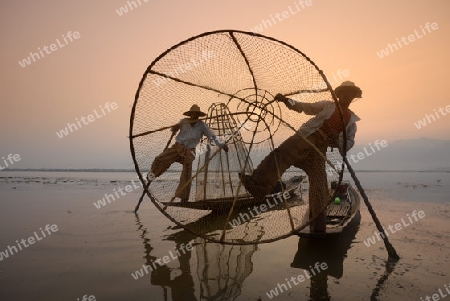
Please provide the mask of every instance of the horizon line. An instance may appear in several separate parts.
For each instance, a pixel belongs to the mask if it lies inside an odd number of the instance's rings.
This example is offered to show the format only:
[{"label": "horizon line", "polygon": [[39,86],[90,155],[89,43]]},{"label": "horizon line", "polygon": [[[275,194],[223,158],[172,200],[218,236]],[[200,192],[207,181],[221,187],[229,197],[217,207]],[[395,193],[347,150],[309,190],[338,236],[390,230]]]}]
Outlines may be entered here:
[{"label": "horizon line", "polygon": [[[16,171],[20,172],[25,171],[36,171],[53,172],[57,171],[74,172],[136,172],[136,169],[123,169],[101,168],[17,168],[11,169],[7,168],[7,169],[0,170],[0,172],[9,171]],[[388,169],[368,169],[354,170],[360,172],[450,172],[450,167],[438,167],[440,168],[428,169],[394,169],[390,170]],[[167,170],[167,172],[181,172],[181,170]],[[348,172],[347,168],[344,172]]]}]

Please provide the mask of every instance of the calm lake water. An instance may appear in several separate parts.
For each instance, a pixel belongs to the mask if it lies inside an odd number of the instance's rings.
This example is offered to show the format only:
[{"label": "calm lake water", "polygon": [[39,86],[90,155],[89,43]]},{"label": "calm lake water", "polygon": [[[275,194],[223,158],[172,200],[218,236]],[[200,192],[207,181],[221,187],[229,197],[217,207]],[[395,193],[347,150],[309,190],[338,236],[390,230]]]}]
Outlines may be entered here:
[{"label": "calm lake water", "polygon": [[[18,240],[29,237],[36,231],[47,224],[58,224],[58,232],[2,260],[0,264],[0,300],[81,300],[84,295],[95,296],[96,300],[272,300],[368,300],[372,297],[384,300],[418,299],[449,282],[448,237],[441,233],[432,239],[441,253],[432,258],[424,258],[433,244],[412,243],[413,235],[424,238],[431,235],[434,221],[430,218],[423,223],[427,228],[394,239],[394,244],[404,257],[394,269],[386,262],[387,255],[381,243],[376,247],[367,248],[360,242],[372,234],[375,229],[370,217],[363,207],[361,223],[353,225],[343,236],[336,240],[319,241],[300,239],[295,236],[274,243],[258,245],[234,246],[209,243],[177,227],[167,219],[146,199],[138,215],[131,213],[141,193],[142,189],[136,189],[99,210],[92,204],[119,187],[131,184],[131,180],[137,180],[134,172],[26,172],[0,172],[0,252],[4,252]],[[415,202],[427,202],[429,210],[437,205],[448,205],[450,201],[450,173],[426,172],[357,172],[358,176],[379,216],[386,223],[391,223],[416,208]],[[310,272],[316,263],[327,263],[327,269],[315,274]],[[304,275],[303,281],[296,284],[289,279]],[[165,259],[163,265],[155,265],[158,259]],[[143,264],[154,268],[145,270]],[[415,248],[419,254],[411,253]]]},{"label": "calm lake water", "polygon": [[[381,171],[375,172],[362,171],[356,173],[364,189],[379,196],[400,200],[432,202],[446,202],[450,201],[450,172],[385,172]],[[17,186],[30,187],[43,184],[40,188],[47,186],[52,186],[52,188],[62,189],[66,187],[73,187],[82,188],[90,185],[89,189],[106,189],[109,187],[125,186],[133,183],[130,181],[135,181],[136,185],[140,183],[135,172],[61,172],[31,171],[33,172],[18,171],[12,172],[4,171],[0,173],[0,184],[17,184]],[[179,172],[173,172],[165,179],[168,181],[178,181],[179,176]],[[344,180],[351,180],[350,174],[344,172]]]}]

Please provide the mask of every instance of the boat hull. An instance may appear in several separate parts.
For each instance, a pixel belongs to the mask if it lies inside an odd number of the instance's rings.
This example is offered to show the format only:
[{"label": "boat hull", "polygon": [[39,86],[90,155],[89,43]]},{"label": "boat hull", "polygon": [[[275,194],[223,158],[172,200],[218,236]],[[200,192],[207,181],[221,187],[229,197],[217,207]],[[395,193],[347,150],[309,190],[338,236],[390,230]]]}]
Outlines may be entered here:
[{"label": "boat hull", "polygon": [[[360,199],[358,194],[354,187],[347,183],[347,195],[346,199],[342,200],[340,204],[331,203],[327,208],[326,228],[326,232],[311,232],[310,226],[308,226],[298,232],[297,235],[301,237],[327,237],[341,234],[345,229],[359,213],[360,207]],[[348,205],[348,211],[344,210]]]}]

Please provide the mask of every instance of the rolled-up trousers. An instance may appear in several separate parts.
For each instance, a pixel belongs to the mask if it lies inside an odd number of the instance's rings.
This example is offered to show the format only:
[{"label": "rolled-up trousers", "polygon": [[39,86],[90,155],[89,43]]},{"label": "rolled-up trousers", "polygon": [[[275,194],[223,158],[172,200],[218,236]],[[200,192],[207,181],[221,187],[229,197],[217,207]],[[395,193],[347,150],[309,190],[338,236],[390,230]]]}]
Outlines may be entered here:
[{"label": "rolled-up trousers", "polygon": [[192,163],[195,158],[195,148],[187,148],[182,144],[177,142],[169,148],[165,150],[159,155],[155,159],[152,164],[151,168],[151,172],[155,175],[155,178],[159,177],[162,174],[175,162],[182,164],[182,171],[180,177],[180,181],[175,193],[175,197],[179,197],[182,201],[187,201],[189,198],[191,186],[192,183],[188,183],[192,175]]},{"label": "rolled-up trousers", "polygon": [[[268,155],[263,160],[254,171],[252,175],[252,179],[255,184],[266,189],[265,194],[269,194],[275,186],[280,177],[289,167],[294,166],[305,171],[309,178],[309,194],[310,218],[316,218],[311,224],[314,230],[325,230],[326,215],[324,211],[328,203],[328,191],[327,176],[325,168],[325,160],[307,141],[298,134],[294,134]],[[321,151],[321,155],[325,155],[328,144],[327,139],[319,132],[317,131],[306,138]]]}]

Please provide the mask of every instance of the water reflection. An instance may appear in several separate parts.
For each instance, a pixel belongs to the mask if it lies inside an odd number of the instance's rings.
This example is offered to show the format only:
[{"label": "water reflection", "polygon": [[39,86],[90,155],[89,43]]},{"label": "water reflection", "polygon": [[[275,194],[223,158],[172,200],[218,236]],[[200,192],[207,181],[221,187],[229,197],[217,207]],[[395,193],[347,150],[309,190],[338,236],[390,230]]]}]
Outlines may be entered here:
[{"label": "water reflection", "polygon": [[380,292],[391,273],[393,272],[399,260],[398,259],[394,259],[388,258],[388,259],[385,264],[385,271],[383,275],[381,276],[372,292],[371,299],[372,300],[378,300],[377,297],[378,297]]},{"label": "water reflection", "polygon": [[[326,262],[329,268],[321,272],[310,278],[310,300],[319,301],[331,300],[328,288],[328,275],[339,280],[343,275],[343,263],[345,259],[359,228],[361,218],[359,212],[354,219],[342,233],[333,237],[325,238],[301,238],[298,245],[298,250],[290,267],[308,270],[317,262],[321,263]],[[383,287],[388,278],[394,270],[398,261],[387,259],[385,266],[385,271],[377,282],[369,300],[377,300],[380,291]]]},{"label": "water reflection", "polygon": [[328,238],[300,238],[298,246],[298,250],[290,267],[309,270],[314,266],[316,262],[320,263],[325,262],[328,268],[315,275],[310,278],[310,300],[330,300],[330,296],[328,290],[328,275],[338,279],[343,276],[343,262],[346,257],[349,250],[359,228],[361,218],[359,212],[353,220],[343,232],[339,235],[332,236]]},{"label": "water reflection", "polygon": [[[174,242],[176,250],[189,243],[195,246],[193,250],[182,253],[167,265],[159,266],[150,273],[150,284],[162,287],[164,300],[181,301],[220,300],[235,300],[241,295],[244,281],[253,271],[252,257],[258,247],[257,245],[223,245],[216,243],[209,243],[187,231],[175,227],[170,230],[171,234],[165,237],[164,240]],[[310,300],[331,300],[328,288],[328,275],[338,280],[343,276],[344,270],[343,263],[359,229],[361,218],[359,212],[341,235],[328,238],[300,238],[297,251],[290,267],[309,271],[317,263],[327,262],[328,268],[316,274],[310,278]],[[189,225],[191,229],[202,229],[213,232],[223,226],[222,217],[215,215],[208,215]],[[159,257],[152,255],[155,251],[148,237],[148,230],[141,223],[138,215],[136,215],[136,222],[144,245],[146,265],[150,265]],[[396,262],[387,261],[386,270],[375,285],[370,299],[375,301],[389,276],[394,270]],[[172,230],[180,230],[174,234]],[[158,254],[165,250],[159,250]]]},{"label": "water reflection", "polygon": [[[164,300],[168,300],[167,297],[167,289],[166,287],[167,279],[170,279],[170,272],[169,268],[165,265],[160,266],[151,273],[151,282],[152,284],[161,286],[163,290]],[[136,223],[138,226],[138,231],[142,233],[140,235],[143,241],[145,252],[144,258],[146,259],[145,265],[150,265],[158,258],[150,254],[154,248],[150,245],[150,240],[147,236],[148,231],[146,227],[143,226],[141,222],[138,214],[136,214]]]},{"label": "water reflection", "polygon": [[[190,243],[196,247],[192,250],[181,254],[176,258],[177,264],[171,263],[169,268],[167,265],[159,266],[151,272],[150,281],[152,285],[157,285],[163,287],[164,300],[182,301],[201,300],[234,300],[241,295],[243,283],[253,270],[252,255],[257,249],[257,245],[224,245],[216,243],[209,243],[185,230],[181,230],[168,236],[165,240],[175,242],[175,249],[180,249],[181,245]],[[220,216],[208,215],[189,225],[191,230],[200,227],[212,232],[224,226]],[[136,213],[136,222],[144,243],[146,264],[149,265],[158,258],[152,255],[153,248],[147,236],[148,231],[141,223],[138,215]]]}]

